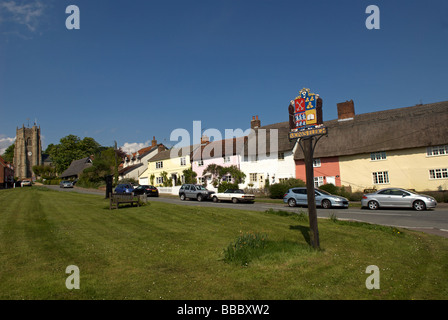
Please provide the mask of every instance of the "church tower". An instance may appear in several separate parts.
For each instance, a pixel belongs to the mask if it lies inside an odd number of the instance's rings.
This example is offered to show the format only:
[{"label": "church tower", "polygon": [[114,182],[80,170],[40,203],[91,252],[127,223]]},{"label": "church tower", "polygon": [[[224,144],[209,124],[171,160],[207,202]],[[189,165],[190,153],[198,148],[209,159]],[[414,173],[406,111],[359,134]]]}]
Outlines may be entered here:
[{"label": "church tower", "polygon": [[40,131],[40,125],[38,128],[35,124],[32,128],[27,128],[23,126],[16,129],[16,136],[14,154],[14,164],[15,176],[21,179],[27,178],[31,178],[35,176],[32,170],[33,166],[42,164],[42,149]]}]

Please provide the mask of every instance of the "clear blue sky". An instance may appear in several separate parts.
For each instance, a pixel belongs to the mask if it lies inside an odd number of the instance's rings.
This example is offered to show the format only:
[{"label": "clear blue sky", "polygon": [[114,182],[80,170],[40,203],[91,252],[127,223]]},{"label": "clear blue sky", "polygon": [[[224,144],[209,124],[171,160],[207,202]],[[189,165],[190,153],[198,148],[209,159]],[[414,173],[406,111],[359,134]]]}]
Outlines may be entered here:
[{"label": "clear blue sky", "polygon": [[[323,98],[324,121],[337,118],[336,103],[354,99],[356,114],[448,100],[448,0],[416,1],[353,1],[217,0],[200,1],[100,0],[40,0],[36,1],[2,0],[0,4],[0,143],[0,149],[5,147],[15,135],[16,127],[33,123],[36,118],[42,130],[44,147],[69,134],[92,137],[101,144],[107,146],[137,143],[142,146],[154,137],[169,146],[177,143],[169,140],[172,129],[184,128],[192,132],[193,120],[202,120],[202,128],[231,129],[248,129],[252,115],[259,115],[262,125],[287,121],[287,106],[303,87],[309,88]],[[364,24],[367,18],[366,7],[372,3],[380,8],[380,30],[368,30]],[[65,26],[67,5],[78,5],[80,12],[80,30],[68,30]]]}]

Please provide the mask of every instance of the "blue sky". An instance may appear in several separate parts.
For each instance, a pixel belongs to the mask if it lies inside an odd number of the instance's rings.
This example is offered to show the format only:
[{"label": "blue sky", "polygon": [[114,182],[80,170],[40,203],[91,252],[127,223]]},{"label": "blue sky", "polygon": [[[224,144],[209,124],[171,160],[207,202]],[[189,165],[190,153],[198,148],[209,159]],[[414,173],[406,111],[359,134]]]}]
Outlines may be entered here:
[{"label": "blue sky", "polygon": [[[92,137],[102,145],[112,146],[115,140],[119,146],[128,145],[139,147],[149,144],[152,137],[167,145],[174,145],[178,141],[170,141],[170,133],[178,127],[193,132],[193,121],[201,121],[202,129],[215,128],[224,133],[224,129],[249,129],[251,117],[258,114],[262,125],[287,121],[287,106],[303,87],[309,88],[323,98],[324,121],[337,118],[336,103],[354,99],[356,114],[448,100],[448,4],[447,0],[415,1],[365,1],[361,0],[321,1],[250,0],[166,1],[41,0],[35,1],[1,0],[0,8],[0,153],[13,140],[17,126],[32,124],[36,119],[42,130],[44,148],[69,134]],[[380,8],[380,30],[368,30],[364,24],[367,18],[366,7],[372,3]],[[65,25],[68,5],[77,5],[80,10],[80,30],[68,30]]]}]

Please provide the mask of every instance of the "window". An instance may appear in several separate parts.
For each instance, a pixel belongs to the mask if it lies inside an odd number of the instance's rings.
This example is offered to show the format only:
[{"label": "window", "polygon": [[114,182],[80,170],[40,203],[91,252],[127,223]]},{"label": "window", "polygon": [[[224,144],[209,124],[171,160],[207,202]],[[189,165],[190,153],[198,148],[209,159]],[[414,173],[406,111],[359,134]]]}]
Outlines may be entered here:
[{"label": "window", "polygon": [[156,169],[164,168],[163,167],[163,161],[157,161],[156,164]]},{"label": "window", "polygon": [[447,179],[448,177],[448,170],[447,168],[443,168],[441,169],[433,169],[429,170],[430,175],[430,179]]},{"label": "window", "polygon": [[159,184],[163,184],[163,177],[157,177],[156,179],[156,183]]},{"label": "window", "polygon": [[197,163],[198,166],[203,166],[204,164],[203,160],[198,160]]},{"label": "window", "polygon": [[448,153],[448,145],[444,145],[442,146],[438,146],[428,147],[427,150],[427,156],[434,156],[447,155]]},{"label": "window", "polygon": [[203,177],[198,177],[198,180],[199,184],[204,184],[205,182],[205,178]]},{"label": "window", "polygon": [[184,157],[180,158],[180,164],[181,166],[185,166],[186,164],[186,159],[187,158]]},{"label": "window", "polygon": [[232,182],[232,178],[231,175],[227,175],[222,177],[222,181],[228,182]]},{"label": "window", "polygon": [[279,152],[278,155],[278,160],[284,160],[284,152]]},{"label": "window", "polygon": [[320,158],[316,158],[318,159],[313,159],[313,167],[321,167],[321,162]]},{"label": "window", "polygon": [[376,184],[388,184],[389,182],[389,180],[388,171],[385,171],[381,172],[373,172],[373,183]]},{"label": "window", "polygon": [[307,193],[307,189],[292,189],[293,193],[299,194],[303,194],[306,195]]},{"label": "window", "polygon": [[372,153],[371,154],[371,161],[386,160],[386,152],[374,152]]},{"label": "window", "polygon": [[223,156],[224,163],[229,163],[230,161],[230,156],[225,156],[224,158]]},{"label": "window", "polygon": [[314,177],[314,186],[317,187],[318,187],[324,184],[323,176],[318,176],[320,177]]},{"label": "window", "polygon": [[250,176],[250,183],[256,182],[257,180],[257,173],[250,173],[249,178]]}]

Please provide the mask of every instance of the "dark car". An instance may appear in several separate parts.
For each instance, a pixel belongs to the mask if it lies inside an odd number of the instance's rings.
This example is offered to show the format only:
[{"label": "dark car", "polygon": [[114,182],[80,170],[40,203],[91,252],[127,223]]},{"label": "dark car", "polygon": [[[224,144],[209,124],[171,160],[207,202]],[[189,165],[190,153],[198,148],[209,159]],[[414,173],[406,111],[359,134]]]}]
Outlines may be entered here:
[{"label": "dark car", "polygon": [[115,189],[115,193],[132,193],[134,190],[133,186],[130,184],[118,184],[116,188]]},{"label": "dark car", "polygon": [[183,184],[180,189],[179,192],[179,196],[181,200],[192,199],[196,199],[199,201],[210,199],[215,192],[207,190],[206,188],[201,185],[195,184]]},{"label": "dark car", "polygon": [[135,195],[141,195],[146,194],[147,196],[151,196],[158,197],[159,195],[158,189],[154,186],[150,185],[141,185],[137,187],[133,191]]}]

